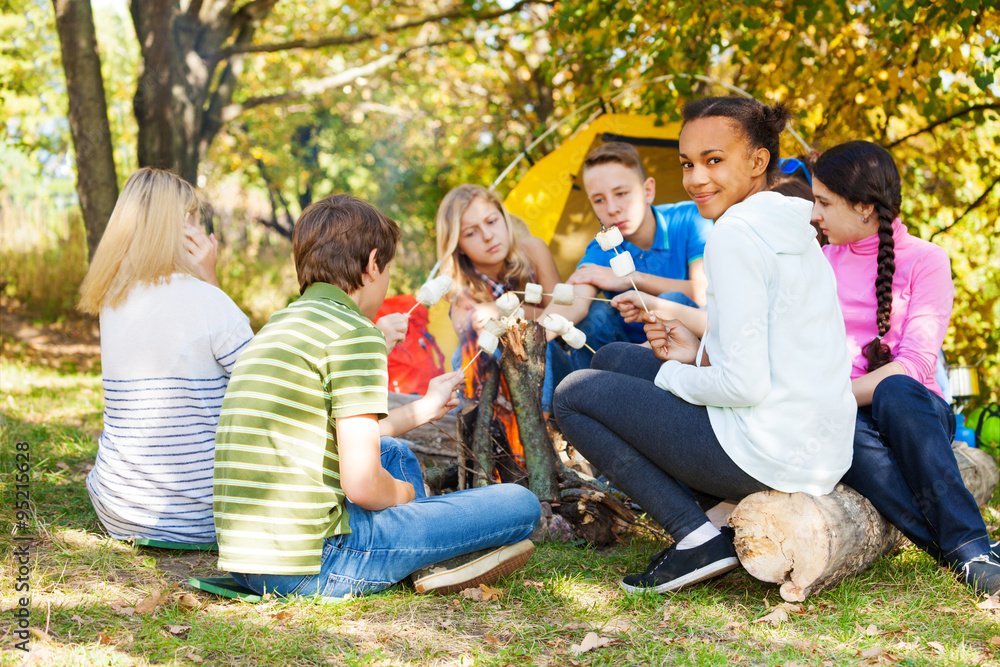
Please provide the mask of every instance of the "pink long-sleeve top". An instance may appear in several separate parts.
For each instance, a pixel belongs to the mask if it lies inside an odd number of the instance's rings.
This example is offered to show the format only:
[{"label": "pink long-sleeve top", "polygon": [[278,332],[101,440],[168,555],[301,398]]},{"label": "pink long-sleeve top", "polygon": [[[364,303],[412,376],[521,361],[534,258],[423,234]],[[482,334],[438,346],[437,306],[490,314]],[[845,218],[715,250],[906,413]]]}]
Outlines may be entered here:
[{"label": "pink long-sleeve top", "polygon": [[[892,224],[895,247],[895,267],[892,286],[893,297],[889,331],[882,339],[906,373],[940,396],[941,392],[934,377],[937,357],[945,336],[952,310],[954,294],[949,258],[944,249],[908,234],[906,227],[898,217]],[[878,334],[876,318],[877,302],[875,287],[877,272],[878,234],[856,242],[839,246],[827,245],[823,250],[835,273],[839,300],[845,320],[849,351],[852,362],[851,380],[865,375],[867,362],[861,349]]]}]

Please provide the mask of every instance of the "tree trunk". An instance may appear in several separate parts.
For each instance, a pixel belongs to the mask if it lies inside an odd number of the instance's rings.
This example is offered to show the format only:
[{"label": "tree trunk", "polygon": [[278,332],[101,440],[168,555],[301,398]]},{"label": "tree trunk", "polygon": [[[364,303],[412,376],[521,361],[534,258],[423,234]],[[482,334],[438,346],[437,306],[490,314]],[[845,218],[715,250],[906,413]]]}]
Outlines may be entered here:
[{"label": "tree trunk", "polygon": [[559,500],[559,491],[555,451],[544,417],[541,404],[541,390],[544,382],[546,341],[544,329],[539,323],[520,320],[504,335],[506,345],[501,358],[500,367],[507,384],[516,417],[521,445],[525,454],[525,462],[529,477],[529,489],[541,500]]},{"label": "tree trunk", "polygon": [[92,257],[117,201],[118,191],[100,59],[97,50],[96,36],[90,0],[53,0],[69,102],[69,121],[77,162],[77,189],[87,233],[88,254]]},{"label": "tree trunk", "polygon": [[[743,498],[729,519],[736,532],[735,544],[741,563],[755,578],[780,585],[780,595],[787,601],[802,601],[809,595],[832,587],[845,578],[863,571],[876,560],[897,548],[904,540],[903,535],[885,520],[865,498],[847,486],[838,485],[833,493],[818,497],[800,493],[789,494],[770,490]],[[963,480],[981,506],[988,502],[998,482],[997,466],[990,456],[979,450],[966,447],[962,444],[955,452]]]},{"label": "tree trunk", "polygon": [[491,483],[493,478],[494,462],[492,434],[493,406],[498,394],[500,381],[500,368],[494,363],[490,363],[485,377],[482,382],[478,408],[470,446],[476,470],[480,471],[484,474],[473,481],[474,486],[481,487],[486,486]]}]

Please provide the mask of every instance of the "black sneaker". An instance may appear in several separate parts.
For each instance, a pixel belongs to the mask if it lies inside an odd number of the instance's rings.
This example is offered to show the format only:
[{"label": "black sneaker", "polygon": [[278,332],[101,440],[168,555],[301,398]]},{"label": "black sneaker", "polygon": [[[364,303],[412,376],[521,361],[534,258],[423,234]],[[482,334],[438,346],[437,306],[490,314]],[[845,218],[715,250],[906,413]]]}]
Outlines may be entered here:
[{"label": "black sneaker", "polygon": [[634,593],[650,590],[660,593],[676,591],[686,586],[706,580],[730,571],[738,566],[739,562],[731,540],[725,535],[720,534],[699,547],[683,550],[671,547],[657,555],[661,557],[643,573],[626,576],[620,584],[624,590]]},{"label": "black sneaker", "polygon": [[962,565],[960,569],[960,573],[965,583],[971,587],[978,594],[994,595],[1000,593],[1000,562],[990,552],[973,558]]},{"label": "black sneaker", "polygon": [[491,584],[515,571],[529,560],[534,550],[534,545],[529,539],[494,549],[486,549],[455,557],[435,564],[412,573],[410,577],[416,591],[422,593],[430,592],[449,594],[482,584]]}]

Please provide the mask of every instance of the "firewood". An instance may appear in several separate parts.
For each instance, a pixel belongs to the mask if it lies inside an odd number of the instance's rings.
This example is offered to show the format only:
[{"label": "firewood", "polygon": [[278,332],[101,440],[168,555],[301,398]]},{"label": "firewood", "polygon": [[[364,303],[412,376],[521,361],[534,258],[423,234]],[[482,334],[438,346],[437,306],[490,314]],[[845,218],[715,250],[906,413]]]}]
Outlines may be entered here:
[{"label": "firewood", "polygon": [[538,323],[521,320],[509,328],[505,338],[506,343],[500,362],[500,367],[508,388],[517,422],[520,442],[523,449],[528,476],[528,487],[541,500],[556,500],[559,496],[559,487],[556,472],[557,461],[552,440],[545,422],[541,404],[541,392],[544,380],[546,341],[544,329]]},{"label": "firewood", "polygon": [[[759,580],[779,584],[781,597],[788,602],[800,602],[811,594],[830,588],[845,578],[860,573],[875,561],[900,546],[906,539],[863,497],[846,485],[838,485],[833,493],[823,496],[769,491],[753,494],[743,499],[732,513],[730,522],[736,532],[735,545],[740,561],[750,574]],[[998,468],[988,453],[962,446],[954,450],[964,482],[981,506],[988,502],[998,482]]]}]

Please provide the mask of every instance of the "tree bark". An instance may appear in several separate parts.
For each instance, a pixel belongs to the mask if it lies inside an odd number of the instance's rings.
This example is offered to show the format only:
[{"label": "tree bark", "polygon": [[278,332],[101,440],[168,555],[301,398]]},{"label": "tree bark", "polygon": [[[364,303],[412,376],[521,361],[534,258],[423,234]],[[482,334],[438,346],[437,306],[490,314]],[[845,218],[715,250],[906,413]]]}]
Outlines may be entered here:
[{"label": "tree bark", "polygon": [[69,123],[77,161],[77,188],[86,229],[89,256],[93,256],[118,198],[118,187],[109,126],[105,92],[90,0],[53,0],[69,102]]},{"label": "tree bark", "polygon": [[477,477],[472,484],[478,487],[488,486],[493,480],[494,461],[492,435],[493,406],[498,394],[500,379],[500,368],[494,363],[490,363],[485,377],[482,382],[476,419],[470,446],[476,469],[482,472],[483,476]]},{"label": "tree bark", "polygon": [[544,329],[539,323],[520,320],[504,335],[506,345],[501,358],[500,367],[507,384],[517,421],[520,441],[525,453],[525,462],[529,477],[529,489],[541,500],[559,500],[559,491],[555,450],[544,417],[541,404],[541,390],[544,382],[546,341]]},{"label": "tree bark", "polygon": [[[742,500],[729,519],[736,532],[735,546],[741,562],[754,578],[780,585],[780,595],[787,601],[801,602],[809,595],[832,587],[845,578],[863,571],[876,560],[896,549],[905,539],[866,499],[849,487],[839,484],[833,493],[820,497],[799,493],[792,494],[770,491],[753,494]],[[954,451],[963,480],[981,506],[988,502],[998,482],[998,467],[988,454],[963,444]]]}]

